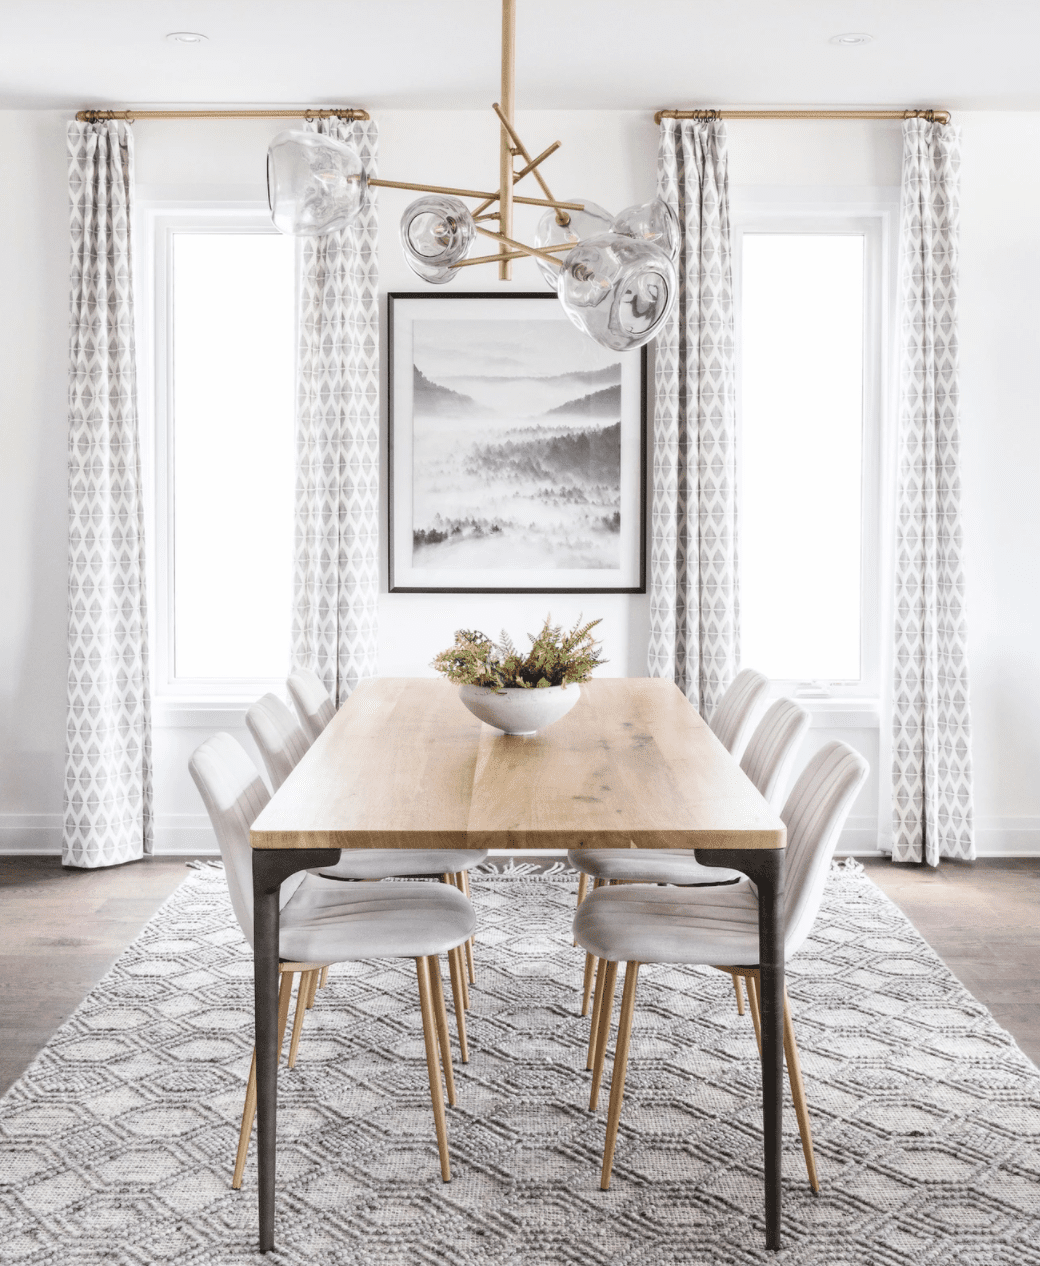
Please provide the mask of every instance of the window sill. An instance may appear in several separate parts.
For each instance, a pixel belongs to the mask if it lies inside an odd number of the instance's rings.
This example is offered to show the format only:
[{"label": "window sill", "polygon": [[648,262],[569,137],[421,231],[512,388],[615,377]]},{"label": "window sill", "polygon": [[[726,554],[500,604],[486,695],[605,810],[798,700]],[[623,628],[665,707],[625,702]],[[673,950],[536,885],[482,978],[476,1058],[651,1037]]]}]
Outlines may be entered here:
[{"label": "window sill", "polygon": [[243,728],[245,724],[245,712],[264,691],[260,690],[254,698],[152,698],[152,716],[153,726],[158,729],[173,729],[182,728],[214,730]]}]

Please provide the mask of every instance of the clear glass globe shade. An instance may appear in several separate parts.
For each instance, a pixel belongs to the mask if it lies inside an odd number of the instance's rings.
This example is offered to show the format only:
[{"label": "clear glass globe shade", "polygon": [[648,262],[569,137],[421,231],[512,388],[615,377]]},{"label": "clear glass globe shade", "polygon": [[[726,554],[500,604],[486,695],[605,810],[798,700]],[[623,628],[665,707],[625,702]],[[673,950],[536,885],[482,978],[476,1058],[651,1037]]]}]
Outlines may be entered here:
[{"label": "clear glass globe shade", "polygon": [[416,200],[407,207],[402,217],[400,228],[403,251],[407,263],[418,275],[435,282],[447,281],[450,277],[429,275],[441,272],[467,256],[475,236],[474,222],[468,208],[459,199],[443,195],[428,195]]},{"label": "clear glass globe shade", "polygon": [[613,223],[613,232],[651,242],[660,247],[674,263],[678,256],[680,237],[678,219],[672,208],[659,197],[650,202],[627,208],[618,214]]},{"label": "clear glass globe shade", "polygon": [[[569,211],[564,213],[568,219],[568,223],[560,225],[555,209],[548,209],[539,221],[534,237],[534,246],[541,247],[579,241],[609,231],[612,224],[612,218],[608,212],[598,205],[586,199],[575,197],[564,200],[583,204],[585,209],[581,212]],[[537,265],[543,276],[552,289],[557,289],[560,269],[534,256]],[[559,258],[566,258],[566,252],[555,252]]]},{"label": "clear glass globe shade", "polygon": [[406,261],[413,272],[424,281],[437,285],[449,283],[457,277],[459,271],[450,267],[443,267],[429,266],[407,257]]},{"label": "clear glass globe shade", "polygon": [[367,181],[360,156],[352,147],[323,134],[301,131],[285,131],[272,140],[268,152],[268,183],[269,201],[273,222],[282,233],[295,236],[320,236],[352,224],[367,203]]},{"label": "clear glass globe shade", "polygon": [[674,265],[665,252],[654,243],[612,232],[602,234],[582,242],[569,252],[560,274],[558,294],[562,306],[573,323],[596,342],[615,351],[626,351],[642,346],[657,334],[669,314],[677,292],[677,277]]}]

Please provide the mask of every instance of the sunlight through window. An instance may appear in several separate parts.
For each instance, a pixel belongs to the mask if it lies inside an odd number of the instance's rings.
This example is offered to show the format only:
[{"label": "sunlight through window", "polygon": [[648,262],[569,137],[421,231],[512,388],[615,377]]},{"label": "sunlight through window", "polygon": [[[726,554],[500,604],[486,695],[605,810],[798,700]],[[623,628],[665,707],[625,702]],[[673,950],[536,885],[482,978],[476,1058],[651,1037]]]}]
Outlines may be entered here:
[{"label": "sunlight through window", "polygon": [[178,232],[173,241],[173,427],[174,649],[175,677],[182,679],[247,679],[284,678],[289,662],[294,474],[294,240],[275,234]]},{"label": "sunlight through window", "polygon": [[778,680],[857,682],[861,676],[861,498],[863,430],[864,298],[864,237],[856,234],[748,233],[743,237],[741,340],[741,660]]}]

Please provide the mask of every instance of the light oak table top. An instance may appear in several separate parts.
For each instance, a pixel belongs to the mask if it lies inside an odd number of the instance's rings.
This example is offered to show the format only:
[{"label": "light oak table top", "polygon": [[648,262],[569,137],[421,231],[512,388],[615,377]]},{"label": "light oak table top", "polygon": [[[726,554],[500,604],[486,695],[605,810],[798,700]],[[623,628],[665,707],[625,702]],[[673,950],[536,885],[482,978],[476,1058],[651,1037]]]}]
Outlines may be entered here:
[{"label": "light oak table top", "polygon": [[508,736],[479,721],[459,702],[457,686],[437,678],[378,678],[361,683],[252,825],[253,849],[354,848],[492,848],[513,850],[611,847],[777,849],[785,846],[786,827],[675,685],[660,678],[598,678],[581,687],[582,698],[566,716],[535,736]]}]

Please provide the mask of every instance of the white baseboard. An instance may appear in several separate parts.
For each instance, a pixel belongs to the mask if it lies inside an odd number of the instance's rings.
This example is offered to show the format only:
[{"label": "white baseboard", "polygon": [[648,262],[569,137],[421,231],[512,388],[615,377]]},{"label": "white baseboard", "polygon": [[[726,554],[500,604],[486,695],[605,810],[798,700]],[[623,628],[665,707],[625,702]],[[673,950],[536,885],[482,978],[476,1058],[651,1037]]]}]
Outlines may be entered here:
[{"label": "white baseboard", "polygon": [[[62,850],[62,815],[0,813],[0,855],[60,855]],[[979,858],[1040,857],[1040,817],[982,818],[976,822],[976,851]],[[220,851],[206,814],[165,814],[156,819],[154,853],[158,856],[218,856]],[[836,851],[837,856],[866,856],[878,854],[878,835],[876,819],[866,815],[851,816]],[[540,850],[531,852],[531,857],[565,857],[565,850]],[[506,856],[510,850],[491,850],[491,856]]]}]

